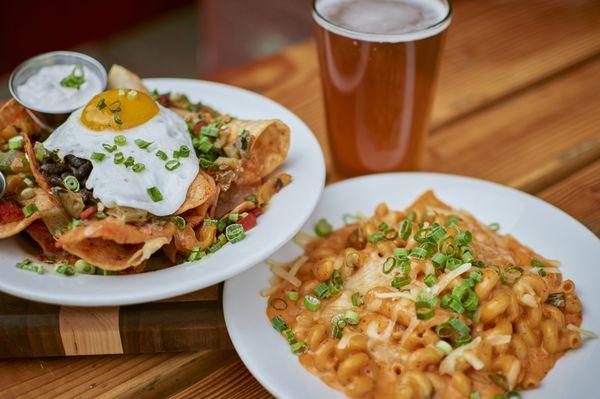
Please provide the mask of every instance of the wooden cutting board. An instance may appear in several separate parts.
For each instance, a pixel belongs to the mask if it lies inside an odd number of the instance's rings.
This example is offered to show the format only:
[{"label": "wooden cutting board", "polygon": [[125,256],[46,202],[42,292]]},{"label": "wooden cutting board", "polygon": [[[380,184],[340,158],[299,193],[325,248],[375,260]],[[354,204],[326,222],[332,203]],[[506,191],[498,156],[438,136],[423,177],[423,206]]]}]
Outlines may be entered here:
[{"label": "wooden cutting board", "polygon": [[87,308],[51,305],[29,301],[0,293],[0,358],[116,354],[129,354],[191,351],[232,348],[226,331],[221,304],[222,285],[216,285],[190,294],[162,301],[130,306]]}]

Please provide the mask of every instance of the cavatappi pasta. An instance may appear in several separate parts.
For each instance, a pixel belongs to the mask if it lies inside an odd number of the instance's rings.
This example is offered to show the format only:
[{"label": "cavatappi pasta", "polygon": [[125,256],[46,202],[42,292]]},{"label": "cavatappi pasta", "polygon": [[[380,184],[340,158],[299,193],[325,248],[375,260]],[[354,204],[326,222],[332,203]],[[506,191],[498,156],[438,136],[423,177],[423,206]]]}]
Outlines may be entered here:
[{"label": "cavatappi pasta", "polygon": [[594,334],[579,328],[582,321],[582,306],[572,281],[562,279],[557,262],[545,259],[510,236],[497,234],[497,226],[486,226],[464,211],[455,210],[438,200],[432,192],[426,192],[404,212],[389,210],[385,203],[378,206],[373,217],[358,220],[334,231],[326,220],[320,220],[315,229],[320,238],[298,237],[296,241],[304,246],[305,254],[289,264],[270,263],[273,271],[272,287],[262,294],[270,296],[267,314],[273,325],[290,343],[292,351],[299,356],[301,364],[328,384],[351,397],[378,398],[500,398],[519,397],[518,390],[536,388],[562,354],[581,345],[582,339]]}]

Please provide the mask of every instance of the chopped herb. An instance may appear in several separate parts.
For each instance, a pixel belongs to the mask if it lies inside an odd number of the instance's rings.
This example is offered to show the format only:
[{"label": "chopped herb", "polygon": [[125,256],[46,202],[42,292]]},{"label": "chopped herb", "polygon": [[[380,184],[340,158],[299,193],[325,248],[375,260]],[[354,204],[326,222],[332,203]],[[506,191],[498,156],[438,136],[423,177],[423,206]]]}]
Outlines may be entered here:
[{"label": "chopped herb", "polygon": [[102,144],[103,148],[108,152],[110,153],[114,152],[117,148],[117,146],[116,145],[112,145],[108,144],[104,143],[106,144]]},{"label": "chopped herb", "polygon": [[163,200],[163,196],[159,189],[156,187],[152,187],[146,190],[149,196],[153,201],[154,202],[159,202]]},{"label": "chopped herb", "polygon": [[135,163],[137,164],[133,165],[132,169],[135,173],[139,173],[145,170],[145,165],[141,163]]},{"label": "chopped herb", "polygon": [[67,276],[71,276],[75,275],[75,270],[72,266],[65,264],[56,264],[54,270],[56,273],[61,274]]},{"label": "chopped herb", "polygon": [[118,146],[125,146],[127,141],[125,136],[123,135],[118,135],[114,137],[114,143]]},{"label": "chopped herb", "polygon": [[141,149],[147,149],[149,146],[153,144],[154,143],[150,142],[140,139],[135,139],[134,141],[137,146]]},{"label": "chopped herb", "polygon": [[332,225],[328,222],[326,218],[323,218],[319,219],[314,228],[315,233],[320,237],[325,237],[329,235],[333,230],[333,229]]},{"label": "chopped herb", "polygon": [[103,160],[106,156],[107,155],[103,153],[93,152],[91,156],[91,159],[99,162]]},{"label": "chopped herb", "polygon": [[170,171],[171,171],[175,170],[181,166],[181,165],[180,161],[176,160],[171,160],[167,162],[166,161],[165,168]]},{"label": "chopped herb", "polygon": [[35,203],[31,203],[22,208],[22,211],[25,217],[27,218],[31,216],[37,212],[39,210],[38,209]]},{"label": "chopped herb", "polygon": [[96,107],[100,110],[101,110],[106,107],[105,99],[103,98],[99,100]]},{"label": "chopped herb", "polygon": [[79,90],[81,86],[85,82],[83,65],[79,64],[76,64],[70,74],[68,75],[59,82],[61,86],[69,88],[73,88]]},{"label": "chopped herb", "polygon": [[21,136],[13,136],[15,137],[11,137],[8,141],[8,148],[11,150],[18,150],[24,147],[24,138]]},{"label": "chopped herb", "polygon": [[156,153],[156,156],[160,159],[164,161],[166,161],[168,159],[168,155],[163,151],[162,150],[158,150]]}]

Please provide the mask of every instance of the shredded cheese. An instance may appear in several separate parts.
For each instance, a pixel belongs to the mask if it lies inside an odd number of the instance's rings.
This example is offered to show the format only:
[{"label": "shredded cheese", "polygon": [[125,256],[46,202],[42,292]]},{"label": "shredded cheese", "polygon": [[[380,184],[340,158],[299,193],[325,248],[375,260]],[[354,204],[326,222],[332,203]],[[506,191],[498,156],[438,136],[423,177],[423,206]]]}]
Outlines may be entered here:
[{"label": "shredded cheese", "polygon": [[439,282],[430,288],[429,292],[436,295],[443,291],[446,287],[449,284],[456,278],[462,274],[470,270],[472,266],[470,263],[465,263],[457,268],[445,274],[439,281]]},{"label": "shredded cheese", "polygon": [[510,335],[490,334],[492,335],[487,336],[486,339],[492,346],[496,346],[505,344],[509,344],[511,342],[512,336]]},{"label": "shredded cheese", "polygon": [[439,368],[440,374],[447,374],[452,375],[456,370],[456,363],[459,358],[464,356],[467,351],[478,346],[481,341],[480,335],[468,344],[459,347],[455,349],[448,355],[444,358],[440,364]]},{"label": "shredded cheese", "polygon": [[277,266],[271,266],[271,271],[275,274],[288,282],[296,287],[300,287],[301,283],[301,281],[296,277],[289,274],[289,272],[285,271],[283,267]]},{"label": "shredded cheese", "polygon": [[476,370],[480,370],[484,367],[484,363],[473,353],[472,352],[468,352],[463,354],[463,358]]},{"label": "shredded cheese", "polygon": [[420,322],[420,320],[414,315],[413,315],[406,329],[403,333],[400,342],[400,346],[403,347],[409,337],[413,332],[416,328]]},{"label": "shredded cheese", "polygon": [[582,338],[587,339],[594,339],[598,338],[598,336],[595,332],[588,330],[583,329],[577,326],[572,324],[567,324],[566,328],[572,331],[578,332],[580,334]]},{"label": "shredded cheese", "polygon": [[295,261],[289,271],[289,273],[290,275],[295,277],[297,273],[300,268],[309,258],[306,256],[301,256]]},{"label": "shredded cheese", "polygon": [[516,386],[518,377],[521,369],[521,363],[518,361],[514,361],[511,366],[511,367],[508,372],[506,377],[509,388],[511,390]]},{"label": "shredded cheese", "polygon": [[534,296],[528,293],[526,293],[520,298],[521,302],[527,306],[534,308],[536,308],[538,305],[536,300]]},{"label": "shredded cheese", "polygon": [[404,298],[410,300],[414,302],[416,299],[413,295],[407,292],[388,292],[382,293],[378,292],[373,295],[377,298],[381,299],[385,299]]},{"label": "shredded cheese", "polygon": [[313,241],[314,241],[319,238],[311,235],[309,234],[301,231],[294,236],[293,240],[295,244],[304,249],[305,249],[307,245]]}]

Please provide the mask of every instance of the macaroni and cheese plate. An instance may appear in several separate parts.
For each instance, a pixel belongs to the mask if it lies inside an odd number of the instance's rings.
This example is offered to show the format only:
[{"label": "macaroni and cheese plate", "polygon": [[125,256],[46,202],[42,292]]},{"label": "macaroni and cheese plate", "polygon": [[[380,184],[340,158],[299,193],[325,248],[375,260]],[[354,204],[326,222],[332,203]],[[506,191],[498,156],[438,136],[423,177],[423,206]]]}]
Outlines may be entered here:
[{"label": "macaroni and cheese plate", "polygon": [[599,239],[567,214],[532,196],[499,185],[465,177],[422,173],[397,173],[356,178],[328,186],[318,207],[301,233],[266,262],[226,282],[224,296],[225,317],[230,336],[243,361],[262,384],[277,397],[444,398],[589,397],[600,360],[595,332],[600,331],[600,317],[592,308],[599,298],[595,286],[600,273],[593,265],[600,255]]},{"label": "macaroni and cheese plate", "polygon": [[[109,89],[99,93],[50,134],[38,131],[23,123],[2,130],[0,140],[0,169],[8,179],[7,192],[0,200],[0,263],[3,267],[0,291],[37,301],[78,306],[106,306],[145,302],[184,294],[223,281],[266,258],[294,235],[310,215],[322,191],[325,172],[323,156],[315,137],[301,120],[282,106],[257,94],[223,84],[185,79],[148,79],[143,81],[116,65],[109,74]],[[12,100],[0,113],[0,127],[11,118],[25,122],[27,117],[17,118],[24,110]]]}]

